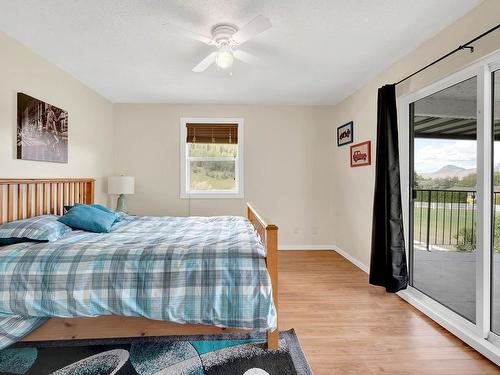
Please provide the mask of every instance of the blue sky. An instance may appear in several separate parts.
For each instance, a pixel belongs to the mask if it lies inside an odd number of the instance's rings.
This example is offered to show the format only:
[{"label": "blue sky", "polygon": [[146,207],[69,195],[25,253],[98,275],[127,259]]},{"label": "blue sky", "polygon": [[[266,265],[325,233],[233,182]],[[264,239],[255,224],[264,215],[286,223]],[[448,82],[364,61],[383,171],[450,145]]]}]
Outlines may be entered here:
[{"label": "blue sky", "polygon": [[[416,173],[429,173],[434,172],[446,165],[453,165],[467,169],[476,168],[476,141],[462,140],[420,139],[416,138],[414,148],[414,162]],[[494,164],[500,163],[500,142],[495,142]]]}]

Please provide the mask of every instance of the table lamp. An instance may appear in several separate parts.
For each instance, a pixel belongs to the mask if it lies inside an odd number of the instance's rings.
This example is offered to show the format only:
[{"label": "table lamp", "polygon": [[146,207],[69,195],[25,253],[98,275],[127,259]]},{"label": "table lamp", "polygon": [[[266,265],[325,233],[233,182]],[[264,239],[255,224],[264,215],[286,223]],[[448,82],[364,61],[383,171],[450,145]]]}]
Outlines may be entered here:
[{"label": "table lamp", "polygon": [[113,176],[108,178],[108,194],[114,194],[119,195],[117,202],[116,210],[122,212],[127,213],[127,204],[125,194],[134,194],[134,187],[135,181],[134,177],[126,176]]}]

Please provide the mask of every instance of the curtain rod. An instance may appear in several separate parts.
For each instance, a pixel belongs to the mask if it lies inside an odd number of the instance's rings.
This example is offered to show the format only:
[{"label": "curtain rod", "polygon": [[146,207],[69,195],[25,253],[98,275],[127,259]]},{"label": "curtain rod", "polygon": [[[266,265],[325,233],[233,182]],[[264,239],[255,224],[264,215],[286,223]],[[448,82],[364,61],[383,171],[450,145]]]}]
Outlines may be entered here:
[{"label": "curtain rod", "polygon": [[428,64],[422,68],[409,75],[395,83],[395,86],[405,81],[419,73],[425,70],[443,60],[461,50],[468,49],[472,54],[474,51],[474,47],[470,45],[478,40],[500,28],[500,24],[497,24],[496,26],[488,30],[460,46],[445,55],[434,61]]}]

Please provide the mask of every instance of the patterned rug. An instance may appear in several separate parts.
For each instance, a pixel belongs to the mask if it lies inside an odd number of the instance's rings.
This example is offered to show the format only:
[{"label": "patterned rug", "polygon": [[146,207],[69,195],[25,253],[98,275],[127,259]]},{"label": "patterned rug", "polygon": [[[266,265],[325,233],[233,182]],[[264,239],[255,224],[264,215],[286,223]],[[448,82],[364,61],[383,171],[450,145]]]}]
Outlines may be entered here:
[{"label": "patterned rug", "polygon": [[132,374],[147,375],[293,375],[308,375],[312,374],[294,330],[280,332],[280,349],[275,351],[266,351],[262,335],[250,334],[233,334],[163,337],[62,341],[36,343],[20,343],[0,351],[0,374],[15,374],[94,375]]}]

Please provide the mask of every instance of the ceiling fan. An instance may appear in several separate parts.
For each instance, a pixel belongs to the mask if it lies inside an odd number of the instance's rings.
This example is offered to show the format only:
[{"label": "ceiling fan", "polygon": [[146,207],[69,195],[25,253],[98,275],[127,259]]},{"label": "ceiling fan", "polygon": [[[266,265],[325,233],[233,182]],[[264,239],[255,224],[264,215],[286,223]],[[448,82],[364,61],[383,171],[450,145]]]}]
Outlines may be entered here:
[{"label": "ceiling fan", "polygon": [[172,32],[183,35],[211,46],[214,46],[216,50],[212,52],[193,68],[192,71],[197,73],[205,71],[208,67],[214,63],[220,68],[225,70],[231,68],[235,59],[252,64],[258,59],[251,54],[239,49],[240,45],[272,27],[271,21],[266,17],[259,15],[240,29],[236,25],[227,23],[219,23],[213,26],[211,30],[212,37],[208,37],[179,27],[170,23],[164,24],[170,28]]}]

